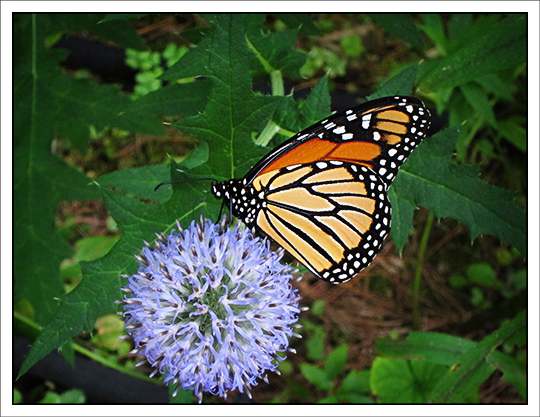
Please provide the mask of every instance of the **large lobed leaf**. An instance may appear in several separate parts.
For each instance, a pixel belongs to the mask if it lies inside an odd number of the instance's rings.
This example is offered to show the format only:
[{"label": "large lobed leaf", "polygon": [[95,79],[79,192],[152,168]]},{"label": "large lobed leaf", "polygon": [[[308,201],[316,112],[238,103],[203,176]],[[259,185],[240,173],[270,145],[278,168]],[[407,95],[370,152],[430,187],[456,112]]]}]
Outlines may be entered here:
[{"label": "large lobed leaf", "polygon": [[526,214],[513,200],[513,193],[490,185],[479,178],[478,169],[474,166],[452,164],[451,158],[458,134],[455,129],[448,129],[424,140],[403,166],[393,185],[395,194],[389,193],[393,208],[393,220],[407,221],[405,226],[392,227],[392,235],[397,246],[401,249],[406,241],[408,233],[411,229],[412,219],[411,207],[418,205],[428,208],[439,218],[452,217],[466,224],[469,228],[472,240],[482,234],[490,234],[497,237],[503,242],[513,244],[522,254],[526,254]]},{"label": "large lobed leaf", "polygon": [[[99,129],[106,127],[116,127],[154,134],[163,131],[162,124],[151,114],[144,113],[115,87],[96,85],[88,81],[74,79],[61,72],[59,64],[65,57],[64,51],[45,47],[46,38],[61,29],[59,15],[16,15],[14,19],[14,167],[14,283],[14,301],[29,303],[34,313],[34,320],[41,325],[46,324],[55,314],[57,326],[52,328],[68,328],[72,336],[74,329],[66,314],[64,299],[58,300],[64,291],[59,275],[59,266],[61,261],[71,256],[72,250],[65,240],[57,234],[55,227],[55,215],[58,202],[66,200],[85,200],[102,198],[99,189],[84,174],[70,167],[51,153],[51,142],[57,136],[70,140],[74,146],[84,150],[88,142],[90,124]],[[38,339],[36,350],[45,342],[47,351],[60,346],[70,338],[53,331]],[[85,293],[84,300],[91,299],[96,295]],[[71,317],[75,321],[85,319],[80,315]],[[99,303],[107,304],[111,310],[108,300],[101,299]],[[100,17],[94,16],[94,26]],[[86,26],[91,24],[85,16]],[[120,288],[116,280],[116,291]]]},{"label": "large lobed leaf", "polygon": [[[251,133],[264,125],[278,105],[282,98],[256,95],[253,91],[248,69],[253,56],[246,43],[242,15],[218,15],[209,20],[212,26],[212,34],[208,37],[212,40],[207,51],[207,59],[200,61],[207,64],[206,69],[196,65],[190,68],[192,77],[205,72],[214,81],[214,86],[210,94],[208,106],[202,114],[179,121],[173,125],[188,134],[204,140],[208,143],[212,162],[211,167],[204,173],[219,179],[227,179],[242,175],[266,152],[264,148],[255,146],[251,138]],[[195,50],[201,49],[200,44]]]}]

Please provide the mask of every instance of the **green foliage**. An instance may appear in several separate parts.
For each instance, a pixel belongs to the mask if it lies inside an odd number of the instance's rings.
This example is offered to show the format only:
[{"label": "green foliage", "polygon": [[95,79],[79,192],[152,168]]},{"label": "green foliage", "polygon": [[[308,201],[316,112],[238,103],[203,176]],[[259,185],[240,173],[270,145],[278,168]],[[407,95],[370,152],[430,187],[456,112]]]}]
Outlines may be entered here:
[{"label": "green foliage", "polygon": [[[170,43],[165,48],[162,53],[157,52],[141,51],[127,48],[126,53],[126,64],[136,70],[140,70],[135,76],[137,84],[134,89],[134,93],[131,97],[135,99],[146,95],[151,92],[159,90],[162,86],[162,81],[158,78],[163,74],[164,70],[161,66],[162,58],[166,63],[166,67],[168,68],[174,65],[188,50],[185,46],[178,47],[176,44]],[[169,111],[171,111],[171,104],[168,105]]]},{"label": "green foliage", "polygon": [[421,49],[424,47],[424,41],[418,28],[412,16],[405,14],[398,14],[387,13],[383,14],[369,14],[370,19],[387,30],[391,34],[401,38],[411,44],[416,48]]},{"label": "green foliage", "polygon": [[41,404],[86,404],[86,396],[84,392],[80,390],[76,389],[71,389],[59,394],[55,392],[51,391],[47,391],[43,399],[38,402]]},{"label": "green foliage", "polygon": [[[346,74],[348,60],[364,54],[363,40],[353,33],[338,40],[343,54],[318,46],[309,47],[309,55],[295,48],[300,36],[319,36],[319,29],[308,15],[279,15],[276,24],[290,29],[277,31],[262,30],[265,15],[203,15],[209,26],[192,32],[196,45],[189,48],[168,45],[163,52],[145,52],[143,42],[125,19],[137,19],[136,15],[17,15],[14,20],[14,260],[14,298],[18,313],[44,327],[22,366],[21,375],[52,350],[66,345],[79,332],[97,330],[95,341],[105,351],[121,351],[126,346],[114,343],[119,331],[114,301],[120,299],[121,275],[135,273],[136,265],[133,255],[140,251],[143,240],[152,241],[156,232],[167,232],[178,218],[184,227],[201,214],[216,220],[221,203],[208,196],[208,183],[182,182],[153,191],[161,181],[212,176],[219,180],[243,176],[270,148],[255,143],[274,144],[330,114],[329,78],[334,74]],[[437,57],[395,68],[394,74],[370,98],[388,95],[422,93],[436,105],[438,113],[447,112],[450,126],[425,140],[404,164],[389,193],[393,209],[392,238],[401,252],[411,232],[415,207],[426,207],[438,218],[453,217],[469,228],[471,240],[487,233],[514,247],[497,253],[500,265],[509,265],[527,251],[525,213],[514,201],[514,194],[481,180],[476,162],[485,156],[499,158],[508,170],[512,167],[500,150],[504,139],[519,152],[526,151],[525,113],[499,116],[495,105],[514,101],[515,85],[525,74],[525,17],[450,15],[446,21],[439,15],[422,15],[420,24],[410,15],[372,15],[371,20],[421,53],[429,42],[439,51]],[[478,343],[439,333],[411,333],[403,343],[379,341],[372,369],[363,371],[347,368],[348,346],[342,345],[325,355],[328,338],[322,325],[303,321],[307,362],[298,365],[307,385],[315,386],[321,403],[371,403],[375,395],[380,402],[478,402],[478,387],[497,368],[525,399],[525,367],[518,354],[523,353],[524,317],[523,313]],[[92,132],[114,128],[156,136],[165,132],[159,117],[175,117],[170,125],[199,140],[200,145],[186,160],[111,172],[93,181],[50,151],[52,141],[59,138],[81,152],[87,149]],[[128,52],[132,67],[146,71],[146,90],[133,100],[116,88],[65,75],[59,68],[66,52],[51,47],[63,34],[82,29],[99,38],[138,50]],[[55,211],[60,201],[102,199],[122,236],[79,239],[75,256],[65,237],[70,231],[55,229]],[[508,283],[501,283],[493,266],[475,262],[449,281],[455,288],[470,290],[472,304],[487,309],[486,291],[498,291],[508,300],[527,287],[525,269],[512,274]],[[284,75],[299,83],[302,75],[322,75],[321,68],[330,75],[321,77],[305,100],[295,100],[291,95],[254,93],[251,79],[262,74],[278,85]],[[313,398],[310,391],[292,380],[291,363],[283,361],[290,388],[282,400]],[[517,354],[496,349],[516,339],[520,340]],[[323,301],[312,305],[313,316],[324,317],[325,309]],[[180,392],[175,401],[192,403],[191,394]],[[460,165],[454,162],[456,149]],[[164,58],[167,69],[160,67]]]},{"label": "green foliage", "polygon": [[413,361],[398,359],[389,359],[377,357],[373,363],[371,371],[370,385],[372,389],[372,393],[379,398],[380,403],[426,403],[431,389],[443,375],[445,370],[443,366],[427,362],[419,361]]},{"label": "green foliage", "polygon": [[[318,402],[322,404],[327,403],[338,403],[369,404],[374,401],[366,395],[370,392],[369,379],[370,371],[365,371],[359,372],[354,370],[347,373],[343,377],[347,360],[348,346],[342,344],[327,355],[322,367],[307,363],[300,363],[300,371],[305,378],[319,390],[326,393]],[[335,380],[343,378],[342,384],[336,384]]]},{"label": "green foliage", "polygon": [[450,277],[450,284],[456,288],[469,289],[471,296],[470,300],[472,305],[481,307],[487,309],[492,307],[492,303],[486,299],[485,293],[489,291],[496,291],[508,300],[514,297],[527,287],[526,269],[519,270],[513,275],[511,280],[504,282],[497,279],[497,273],[493,267],[486,263],[477,263],[469,266],[466,271],[465,275],[454,275]]},{"label": "green foliage", "polygon": [[14,388],[13,391],[13,404],[21,404],[23,399],[22,394],[18,389]]},{"label": "green foliage", "polygon": [[432,333],[412,332],[405,341],[397,343],[379,339],[376,348],[376,354],[382,358],[376,358],[371,371],[371,386],[374,394],[379,397],[380,402],[389,403],[409,403],[413,402],[450,403],[478,402],[478,388],[497,368],[504,372],[503,378],[514,385],[526,400],[526,376],[525,365],[506,354],[496,349],[501,345],[515,339],[517,335],[526,335],[526,313],[522,312],[480,342],[476,342],[444,334]]},{"label": "green foliage", "polygon": [[94,85],[85,80],[77,80],[62,73],[59,69],[59,62],[66,57],[63,51],[44,47],[45,38],[52,34],[51,25],[58,17],[47,15],[16,15],[14,22],[15,40],[14,71],[14,129],[16,133],[14,144],[14,212],[18,214],[14,219],[14,232],[17,237],[14,248],[15,300],[28,299],[34,308],[36,322],[43,324],[48,321],[57,307],[55,299],[63,293],[58,268],[60,262],[71,255],[71,248],[57,233],[54,227],[55,209],[60,200],[86,200],[99,198],[99,191],[84,174],[70,167],[50,151],[54,136],[70,140],[74,147],[80,149],[88,145],[89,123],[101,130],[107,126],[131,129],[146,133],[156,133],[162,130],[158,120],[139,112],[115,87]]}]

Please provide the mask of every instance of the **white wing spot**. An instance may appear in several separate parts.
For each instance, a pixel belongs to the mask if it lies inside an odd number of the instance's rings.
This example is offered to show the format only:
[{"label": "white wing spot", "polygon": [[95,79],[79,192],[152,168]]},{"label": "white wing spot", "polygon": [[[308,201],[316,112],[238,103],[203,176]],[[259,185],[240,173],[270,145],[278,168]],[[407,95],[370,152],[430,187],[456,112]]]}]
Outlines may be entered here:
[{"label": "white wing spot", "polygon": [[338,135],[341,134],[345,133],[346,131],[344,126],[338,126],[337,128],[333,130],[333,133],[338,134]]}]

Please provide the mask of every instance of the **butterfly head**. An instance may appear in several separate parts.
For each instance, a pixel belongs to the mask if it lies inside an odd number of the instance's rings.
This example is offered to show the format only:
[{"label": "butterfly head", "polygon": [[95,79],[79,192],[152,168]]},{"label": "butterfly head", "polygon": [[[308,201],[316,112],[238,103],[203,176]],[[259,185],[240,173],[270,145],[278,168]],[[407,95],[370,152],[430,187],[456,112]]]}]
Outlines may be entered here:
[{"label": "butterfly head", "polygon": [[214,197],[218,199],[223,199],[225,195],[225,182],[221,182],[215,181],[216,182],[212,182],[211,188],[211,192]]},{"label": "butterfly head", "polygon": [[231,214],[241,220],[249,226],[252,226],[257,213],[260,208],[260,200],[255,196],[256,190],[250,185],[247,186],[243,180],[239,179],[232,179],[224,182],[216,182],[212,183],[211,192],[217,199],[223,200],[223,206],[228,207]]}]

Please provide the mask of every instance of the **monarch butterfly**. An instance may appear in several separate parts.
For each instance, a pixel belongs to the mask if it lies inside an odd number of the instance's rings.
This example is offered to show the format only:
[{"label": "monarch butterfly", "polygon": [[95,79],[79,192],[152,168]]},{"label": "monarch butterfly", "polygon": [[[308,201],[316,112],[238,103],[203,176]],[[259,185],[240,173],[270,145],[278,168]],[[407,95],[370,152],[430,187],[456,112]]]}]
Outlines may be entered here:
[{"label": "monarch butterfly", "polygon": [[391,208],[387,192],[399,168],[427,133],[430,123],[430,114],[419,99],[403,96],[376,99],[335,114],[307,128],[284,142],[261,159],[243,178],[213,183],[211,193],[230,207],[231,213],[250,227],[260,230],[273,239],[318,277],[331,283],[342,283],[350,280],[373,261],[390,230]]}]

